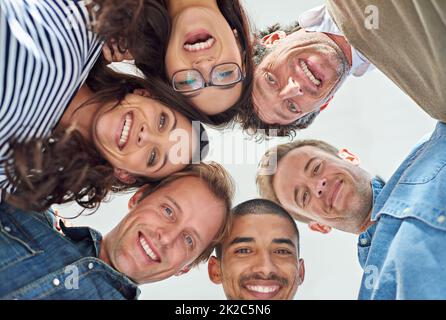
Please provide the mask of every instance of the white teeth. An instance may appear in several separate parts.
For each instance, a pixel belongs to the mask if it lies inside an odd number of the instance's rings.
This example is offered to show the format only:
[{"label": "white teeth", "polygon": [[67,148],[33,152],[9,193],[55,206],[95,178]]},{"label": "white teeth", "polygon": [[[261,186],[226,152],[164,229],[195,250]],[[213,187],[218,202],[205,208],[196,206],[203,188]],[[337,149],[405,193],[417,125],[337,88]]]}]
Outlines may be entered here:
[{"label": "white teeth", "polygon": [[123,147],[126,143],[127,142],[131,126],[132,126],[132,116],[129,114],[126,115],[126,116],[124,125],[121,134],[119,142],[119,147]]},{"label": "white teeth", "polygon": [[151,259],[156,261],[160,259],[159,258],[152,250],[146,241],[143,237],[142,237],[139,238],[140,243],[143,248],[145,252]]},{"label": "white teeth", "polygon": [[271,293],[277,291],[279,288],[279,286],[247,286],[247,288],[248,290],[260,293]]},{"label": "white teeth", "polygon": [[186,44],[183,46],[186,51],[191,51],[191,52],[208,49],[214,44],[215,40],[214,38],[210,38],[206,41],[202,42],[198,42],[192,45],[193,44]]},{"label": "white teeth", "polygon": [[301,61],[300,64],[302,69],[305,74],[309,79],[311,82],[317,86],[319,86],[321,83],[321,81],[315,77],[311,71],[309,69],[307,65],[304,61]]}]

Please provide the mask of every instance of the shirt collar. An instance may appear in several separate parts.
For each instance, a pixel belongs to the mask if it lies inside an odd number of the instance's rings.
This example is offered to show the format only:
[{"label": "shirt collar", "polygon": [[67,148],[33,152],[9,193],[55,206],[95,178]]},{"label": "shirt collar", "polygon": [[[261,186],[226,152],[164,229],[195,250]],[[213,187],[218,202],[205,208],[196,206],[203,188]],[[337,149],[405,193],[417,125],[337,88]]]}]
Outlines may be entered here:
[{"label": "shirt collar", "polygon": [[[80,251],[87,256],[93,256],[99,259],[100,248],[102,239],[102,235],[96,230],[86,227],[66,227],[63,221],[60,221],[60,227],[65,236],[75,243]],[[104,262],[101,261],[108,271],[116,275],[121,284],[119,291],[120,290],[128,300],[137,299],[141,292],[137,285],[125,275],[119,272]]]},{"label": "shirt collar", "polygon": [[61,229],[65,236],[72,240],[73,242],[77,243],[85,241],[90,242],[93,244],[94,251],[91,254],[98,259],[100,251],[100,246],[102,239],[102,235],[97,231],[93,229],[86,227],[66,227],[63,221],[60,221],[60,225]]},{"label": "shirt collar", "polygon": [[[372,203],[374,208],[376,204],[376,202],[379,196],[385,185],[385,183],[383,179],[381,177],[377,176],[373,178],[371,182],[373,197],[373,201]],[[374,214],[374,210],[372,210],[372,214],[371,219],[373,221],[375,221],[376,216],[375,215],[377,214]]]},{"label": "shirt collar", "polygon": [[[298,19],[300,26],[307,31],[312,32],[318,32],[327,33],[339,36],[345,36],[338,27],[334,21],[325,5],[321,5],[306,12],[301,15]],[[352,66],[349,74],[352,74],[357,77],[364,75],[369,69],[373,69],[374,67],[360,52],[353,47],[351,47],[352,53]]]}]

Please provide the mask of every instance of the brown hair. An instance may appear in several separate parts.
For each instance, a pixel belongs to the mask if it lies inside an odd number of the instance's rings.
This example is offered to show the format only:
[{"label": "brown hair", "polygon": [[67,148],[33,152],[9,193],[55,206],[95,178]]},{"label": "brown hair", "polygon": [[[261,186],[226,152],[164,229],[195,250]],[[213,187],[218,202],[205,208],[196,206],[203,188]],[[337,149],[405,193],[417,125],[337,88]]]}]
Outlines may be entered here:
[{"label": "brown hair", "polygon": [[[264,166],[269,167],[271,166],[271,161],[276,161],[276,166],[278,166],[281,159],[282,159],[290,152],[301,147],[310,146],[320,149],[334,156],[338,157],[338,149],[323,141],[317,140],[301,140],[285,144],[279,145],[266,152],[260,163],[260,171]],[[273,182],[275,174],[270,175],[262,174],[259,171],[256,178],[256,183],[261,197],[274,202],[280,205],[280,202],[273,187]],[[289,212],[296,220],[306,223],[310,223],[309,219],[295,212]]]},{"label": "brown hair", "polygon": [[204,182],[205,182],[209,189],[219,200],[223,201],[225,210],[225,215],[222,224],[213,240],[203,252],[189,266],[194,267],[203,262],[207,261],[218,243],[222,241],[222,239],[226,237],[229,232],[229,228],[231,224],[231,216],[230,212],[232,205],[232,200],[234,196],[235,190],[233,181],[229,173],[219,164],[215,162],[210,162],[208,163],[192,164],[189,167],[182,171],[174,174],[155,184],[151,184],[140,200],[141,201],[154,192],[179,179],[191,176],[200,178]]},{"label": "brown hair", "polygon": [[[170,81],[165,71],[165,58],[171,30],[171,22],[167,7],[167,0],[92,0],[93,4],[89,6],[95,21],[94,30],[109,43],[117,41],[122,50],[128,49],[134,57],[136,66],[142,71],[145,76],[158,76],[170,85]],[[242,94],[238,101],[229,109],[219,114],[211,116],[200,115],[203,122],[216,127],[223,127],[229,125],[236,115],[250,99],[254,72],[254,65],[252,59],[251,30],[247,16],[239,0],[217,0],[218,7],[232,29],[236,29],[242,53],[245,77],[242,83]]]},{"label": "brown hair", "polygon": [[[37,138],[24,142],[13,140],[9,142],[13,153],[4,163],[7,176],[15,193],[7,195],[7,201],[13,205],[25,210],[38,211],[43,211],[47,209],[53,204],[60,204],[75,201],[82,207],[86,209],[97,209],[110,191],[117,192],[124,192],[143,185],[150,178],[142,177],[136,177],[135,183],[128,185],[123,183],[114,176],[114,169],[101,155],[92,144],[87,142],[77,130],[68,129],[53,132],[49,137]],[[153,78],[148,81],[134,76],[119,74],[104,66],[104,61],[99,59],[86,82],[95,95],[92,100],[88,101],[79,108],[91,103],[97,103],[104,104],[113,102],[116,106],[124,99],[126,95],[136,89],[147,89],[153,97],[171,108],[180,112],[189,118],[198,117],[193,109],[184,108],[184,97],[178,94],[173,94],[168,85],[159,79]],[[200,140],[200,155],[194,158],[200,158],[207,149],[207,141]],[[204,127],[200,126],[199,138],[206,133]]]}]

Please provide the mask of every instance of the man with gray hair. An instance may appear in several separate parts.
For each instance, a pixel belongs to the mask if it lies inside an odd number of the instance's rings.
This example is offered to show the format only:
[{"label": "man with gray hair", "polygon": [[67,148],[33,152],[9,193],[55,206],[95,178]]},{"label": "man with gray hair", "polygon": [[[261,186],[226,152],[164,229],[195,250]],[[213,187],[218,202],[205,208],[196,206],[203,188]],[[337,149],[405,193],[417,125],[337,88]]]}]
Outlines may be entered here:
[{"label": "man with gray hair", "polygon": [[252,100],[253,106],[248,106],[242,121],[243,127],[255,132],[259,129],[265,129],[268,135],[272,129],[278,130],[278,135],[286,135],[309,126],[320,112],[325,109],[348,75],[361,76],[375,67],[379,69],[394,82],[433,118],[446,122],[446,91],[443,86],[446,81],[446,38],[442,36],[446,33],[446,2],[441,0],[413,0],[409,1],[387,0],[328,0],[327,4],[304,13],[295,24],[287,28],[275,25],[259,35],[258,41],[255,51],[255,59],[258,65],[256,69]]}]

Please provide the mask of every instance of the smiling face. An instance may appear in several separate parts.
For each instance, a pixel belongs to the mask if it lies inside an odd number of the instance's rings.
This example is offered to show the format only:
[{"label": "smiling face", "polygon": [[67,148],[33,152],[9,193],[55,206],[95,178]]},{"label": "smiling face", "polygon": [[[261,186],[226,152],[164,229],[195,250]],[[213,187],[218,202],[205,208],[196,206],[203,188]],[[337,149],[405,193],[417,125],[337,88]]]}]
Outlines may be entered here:
[{"label": "smiling face", "polygon": [[[225,211],[224,203],[215,197],[208,187],[200,178],[190,176],[177,179],[151,194],[132,207],[129,213],[116,228],[104,237],[104,248],[107,259],[112,266],[139,284],[163,280],[179,272],[195,260],[209,245],[216,235],[223,222]],[[143,192],[139,192],[132,201],[134,202],[140,199]]]},{"label": "smiling face", "polygon": [[235,218],[231,233],[223,245],[221,263],[214,256],[213,266],[219,274],[219,280],[223,285],[224,291],[228,299],[247,300],[286,300],[293,299],[298,287],[304,280],[304,261],[298,258],[297,245],[297,235],[289,220],[273,214],[247,214]]},{"label": "smiling face", "polygon": [[291,213],[297,213],[313,221],[351,233],[359,233],[368,222],[372,207],[372,198],[371,177],[367,172],[345,160],[339,158],[313,146],[304,146],[289,152],[284,158],[279,161],[277,171],[273,179],[273,187],[277,197],[284,208]]},{"label": "smiling face", "polygon": [[156,100],[137,94],[128,94],[118,106],[104,106],[103,111],[99,112],[94,120],[93,129],[93,138],[95,146],[108,162],[115,168],[126,171],[132,175],[148,177],[154,179],[160,179],[185,168],[190,162],[198,139],[192,129],[191,121],[178,112],[167,107]]},{"label": "smiling face", "polygon": [[[216,65],[224,63],[235,63],[242,67],[241,51],[240,52],[235,34],[224,17],[219,10],[216,1],[208,1],[206,6],[190,6],[182,10],[172,18],[172,29],[165,60],[168,78],[172,79],[176,72],[187,69],[196,69],[201,73],[206,82],[210,82],[210,75],[212,68]],[[242,94],[242,84],[239,83],[225,87],[207,87],[193,93],[185,93],[196,108],[207,115],[215,115],[224,112],[236,103]]]},{"label": "smiling face", "polygon": [[320,108],[333,94],[338,85],[349,70],[349,63],[343,52],[335,42],[325,34],[316,32],[307,32],[302,29],[288,36],[279,42],[271,53],[265,57],[256,69],[253,96],[254,104],[259,117],[268,124],[278,124],[285,125],[293,122],[307,114]]}]

